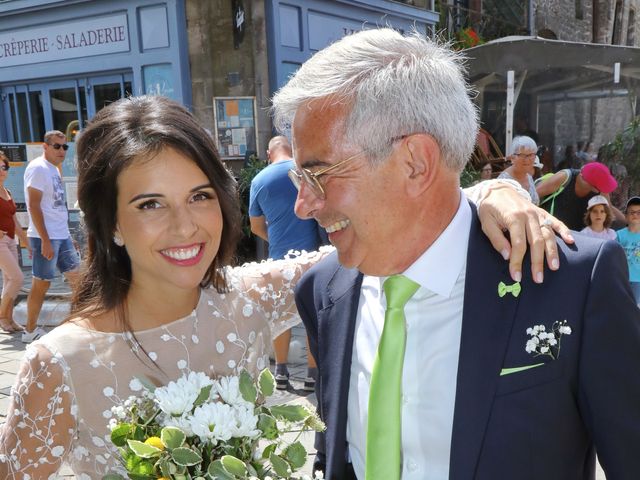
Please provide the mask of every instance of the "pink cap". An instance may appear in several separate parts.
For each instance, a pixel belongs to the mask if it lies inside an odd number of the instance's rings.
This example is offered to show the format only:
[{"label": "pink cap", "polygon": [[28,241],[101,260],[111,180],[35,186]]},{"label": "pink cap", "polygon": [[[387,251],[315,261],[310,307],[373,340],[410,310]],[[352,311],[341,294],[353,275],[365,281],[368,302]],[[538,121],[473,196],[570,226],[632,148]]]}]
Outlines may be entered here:
[{"label": "pink cap", "polygon": [[590,162],[582,167],[581,173],[585,181],[602,193],[610,193],[616,189],[618,184],[615,178],[611,174],[607,166],[598,162]]}]

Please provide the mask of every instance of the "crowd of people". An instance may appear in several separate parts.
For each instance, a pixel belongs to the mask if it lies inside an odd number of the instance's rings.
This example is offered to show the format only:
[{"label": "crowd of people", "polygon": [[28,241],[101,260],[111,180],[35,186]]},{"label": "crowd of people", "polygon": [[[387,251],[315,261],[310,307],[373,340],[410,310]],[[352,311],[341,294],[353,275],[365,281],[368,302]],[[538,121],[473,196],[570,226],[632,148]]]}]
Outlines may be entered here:
[{"label": "crowd of people", "polygon": [[[640,440],[640,380],[626,374],[640,367],[640,313],[630,284],[622,247],[571,233],[563,223],[530,200],[556,193],[554,214],[581,201],[592,232],[605,232],[612,208],[605,196],[615,187],[601,164],[534,185],[535,141],[514,139],[513,165],[504,178],[481,183],[461,192],[458,179],[473,149],[479,123],[458,53],[423,37],[380,27],[346,36],[306,61],[273,98],[274,122],[281,131],[291,131],[293,150],[286,173],[296,196],[291,206],[298,217],[324,228],[333,247],[284,257],[274,250],[268,262],[233,265],[233,254],[239,235],[240,210],[234,180],[221,161],[212,138],[186,108],[164,97],[145,96],[122,99],[99,111],[77,138],[78,196],[88,239],[81,266],[67,250],[67,231],[55,232],[45,213],[50,200],[58,220],[66,214],[66,203],[54,171],[67,148],[55,131],[45,134],[44,154],[26,184],[30,222],[27,237],[39,266],[34,265],[35,303],[54,269],[74,275],[70,317],[50,333],[38,336],[29,316],[31,341],[17,376],[6,421],[0,428],[0,476],[10,479],[51,479],[65,462],[80,479],[124,472],[108,426],[111,409],[142,388],[135,378],[143,375],[160,385],[194,370],[216,377],[247,371],[254,375],[268,365],[271,341],[303,319],[318,374],[315,389],[326,431],[317,434],[315,469],[328,479],[411,480],[521,478],[592,479],[596,454],[611,479],[632,479],[640,469],[640,458],[629,448]],[[266,240],[276,239],[275,221],[259,196],[260,178],[252,195],[252,228]],[[628,230],[616,233],[620,242],[640,234],[640,200],[627,204]],[[3,285],[2,301],[13,296],[9,283]]]}]

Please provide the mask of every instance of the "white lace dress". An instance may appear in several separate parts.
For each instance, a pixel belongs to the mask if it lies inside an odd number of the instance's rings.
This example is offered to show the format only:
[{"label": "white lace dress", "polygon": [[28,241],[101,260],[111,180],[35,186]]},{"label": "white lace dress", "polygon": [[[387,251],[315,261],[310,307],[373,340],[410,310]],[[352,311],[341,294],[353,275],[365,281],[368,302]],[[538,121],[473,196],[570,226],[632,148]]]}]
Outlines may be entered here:
[{"label": "white lace dress", "polygon": [[120,404],[128,397],[140,393],[141,385],[134,377],[143,374],[159,383],[166,383],[189,371],[204,371],[213,377],[236,374],[244,368],[253,373],[267,367],[271,335],[276,335],[300,321],[295,308],[292,288],[298,278],[308,268],[311,258],[316,261],[322,254],[300,256],[296,260],[272,261],[228,269],[229,292],[221,295],[212,289],[203,290],[195,311],[188,316],[156,328],[135,332],[138,341],[162,371],[144,359],[146,354],[134,351],[128,334],[92,331],[73,323],[65,323],[28,347],[12,393],[12,402],[0,434],[0,478],[27,480],[58,478],[57,471],[64,462],[70,465],[79,480],[98,479],[110,472],[124,473],[118,462],[118,452],[110,441],[109,420],[111,416],[110,407]]}]

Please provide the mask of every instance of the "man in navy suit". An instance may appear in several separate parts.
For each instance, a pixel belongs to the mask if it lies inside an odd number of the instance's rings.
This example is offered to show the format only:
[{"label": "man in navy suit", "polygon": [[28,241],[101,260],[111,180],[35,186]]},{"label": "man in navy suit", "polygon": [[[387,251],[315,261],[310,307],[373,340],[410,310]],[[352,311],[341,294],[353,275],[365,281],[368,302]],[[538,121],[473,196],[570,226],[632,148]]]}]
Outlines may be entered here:
[{"label": "man in navy suit", "polygon": [[[398,465],[394,478],[427,480],[512,479],[578,480],[594,478],[595,452],[609,479],[637,479],[640,472],[640,316],[630,290],[624,253],[617,245],[579,237],[571,247],[561,242],[549,261],[555,270],[560,259],[564,267],[547,274],[543,283],[539,246],[555,242],[550,227],[532,222],[526,227],[536,249],[524,260],[533,270],[531,279],[508,267],[482,232],[474,207],[461,194],[458,177],[471,153],[478,129],[477,113],[469,97],[458,55],[418,35],[404,36],[387,28],[351,34],[310,58],[274,98],[275,119],[279,129],[291,123],[296,167],[290,176],[299,189],[295,212],[302,218],[315,218],[327,231],[337,253],[315,266],[298,284],[297,301],[319,369],[318,410],[328,429],[316,438],[317,466],[329,480],[350,478],[392,480],[369,466],[384,463],[387,451],[377,449],[379,459],[365,453],[377,443],[400,424]],[[396,395],[393,376],[380,377],[378,347],[385,324],[386,278],[400,274],[418,287],[405,306],[398,422],[381,427],[380,416],[368,416],[370,407]],[[388,391],[370,397],[372,375],[385,386]],[[388,453],[395,449],[392,432],[388,434]],[[366,437],[373,424],[380,438]],[[515,247],[522,247],[522,241],[511,236]]]}]

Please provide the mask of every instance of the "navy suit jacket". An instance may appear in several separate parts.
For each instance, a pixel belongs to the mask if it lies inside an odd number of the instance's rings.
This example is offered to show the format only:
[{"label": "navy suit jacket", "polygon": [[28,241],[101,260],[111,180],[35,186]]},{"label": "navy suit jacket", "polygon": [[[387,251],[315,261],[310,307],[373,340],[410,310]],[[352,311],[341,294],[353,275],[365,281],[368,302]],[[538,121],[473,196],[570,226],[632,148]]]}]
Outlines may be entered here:
[{"label": "navy suit jacket", "polygon": [[[529,258],[524,260],[522,290],[517,298],[509,294],[499,298],[497,291],[500,280],[511,285],[507,264],[484,236],[474,211],[468,249],[465,293],[450,462],[450,479],[582,480],[595,478],[595,449],[609,480],[640,478],[640,315],[629,286],[626,257],[616,242],[604,242],[578,235],[574,247],[558,241],[561,267],[557,272],[546,271],[544,284],[537,285],[529,278]],[[328,427],[325,433],[316,435],[316,468],[323,470],[327,479],[348,479],[346,430],[348,393],[354,331],[362,277],[358,271],[341,267],[335,253],[311,269],[298,283],[296,294],[297,306],[308,332],[311,349],[319,368],[319,381],[316,387],[319,414]],[[542,323],[549,329],[555,321],[566,320],[573,333],[563,336],[558,360],[545,356],[534,357],[525,351],[528,328]],[[501,370],[540,363],[545,365],[501,376]]]}]

